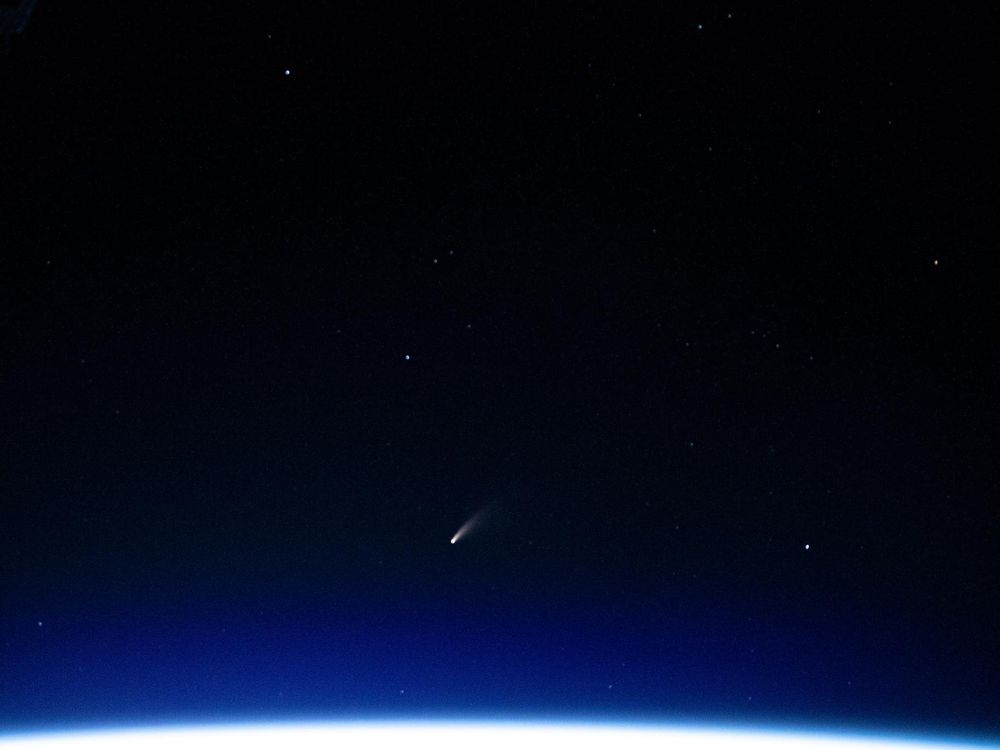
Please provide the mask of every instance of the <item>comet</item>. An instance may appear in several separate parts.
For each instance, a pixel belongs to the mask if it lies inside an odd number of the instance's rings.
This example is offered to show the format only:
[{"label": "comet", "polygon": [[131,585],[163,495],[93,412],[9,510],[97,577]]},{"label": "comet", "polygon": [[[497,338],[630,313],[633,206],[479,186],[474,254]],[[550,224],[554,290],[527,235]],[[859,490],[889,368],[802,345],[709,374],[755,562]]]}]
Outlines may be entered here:
[{"label": "comet", "polygon": [[450,543],[453,545],[462,539],[480,528],[495,506],[491,503],[478,511],[467,520],[455,533],[451,538]]},{"label": "comet", "polygon": [[478,514],[477,514],[464,523],[452,537],[450,543],[454,545],[456,543],[470,532],[475,529]]}]

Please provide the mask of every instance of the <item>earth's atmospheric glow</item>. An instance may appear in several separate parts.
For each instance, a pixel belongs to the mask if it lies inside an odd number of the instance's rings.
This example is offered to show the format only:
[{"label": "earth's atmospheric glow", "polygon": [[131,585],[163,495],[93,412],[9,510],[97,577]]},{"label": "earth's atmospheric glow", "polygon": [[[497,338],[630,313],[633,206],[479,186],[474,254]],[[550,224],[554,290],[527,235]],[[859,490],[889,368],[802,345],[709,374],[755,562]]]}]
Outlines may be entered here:
[{"label": "earth's atmospheric glow", "polygon": [[0,750],[66,750],[113,749],[194,750],[223,748],[301,750],[324,748],[377,750],[402,747],[411,750],[523,750],[560,748],[578,750],[618,749],[725,750],[732,748],[818,750],[916,750],[999,747],[1000,745],[925,739],[749,730],[728,730],[677,726],[594,724],[565,724],[408,722],[388,723],[360,722],[352,723],[301,723],[217,725],[21,734],[0,736]]}]

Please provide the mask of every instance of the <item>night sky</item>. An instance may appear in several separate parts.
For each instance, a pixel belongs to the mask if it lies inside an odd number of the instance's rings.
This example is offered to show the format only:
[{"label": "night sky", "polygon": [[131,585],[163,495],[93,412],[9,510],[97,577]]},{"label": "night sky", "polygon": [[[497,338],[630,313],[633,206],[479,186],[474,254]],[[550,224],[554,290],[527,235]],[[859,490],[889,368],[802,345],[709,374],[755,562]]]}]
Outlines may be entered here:
[{"label": "night sky", "polygon": [[951,8],[861,11],[777,1],[760,10],[711,2],[650,11],[601,2],[525,9],[467,3],[407,10],[368,2],[223,4],[41,3],[0,62],[0,727],[245,717],[467,716],[627,717],[1000,733],[1000,511],[995,357],[998,310],[994,94],[997,19]]}]

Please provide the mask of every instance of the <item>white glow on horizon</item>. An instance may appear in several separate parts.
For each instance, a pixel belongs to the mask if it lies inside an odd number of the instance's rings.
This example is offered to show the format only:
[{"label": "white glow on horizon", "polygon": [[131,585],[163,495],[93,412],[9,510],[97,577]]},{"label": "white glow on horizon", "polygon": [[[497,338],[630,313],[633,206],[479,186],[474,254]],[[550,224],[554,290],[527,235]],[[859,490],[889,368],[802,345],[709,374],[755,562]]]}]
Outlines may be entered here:
[{"label": "white glow on horizon", "polygon": [[790,732],[708,729],[676,726],[593,724],[398,722],[289,723],[188,726],[172,728],[107,730],[0,736],[0,750],[93,750],[100,749],[196,750],[221,748],[303,750],[363,748],[367,750],[402,748],[409,750],[528,750],[556,748],[579,750],[724,750],[740,749],[761,750],[947,750],[962,748],[1000,748],[1000,745]]}]

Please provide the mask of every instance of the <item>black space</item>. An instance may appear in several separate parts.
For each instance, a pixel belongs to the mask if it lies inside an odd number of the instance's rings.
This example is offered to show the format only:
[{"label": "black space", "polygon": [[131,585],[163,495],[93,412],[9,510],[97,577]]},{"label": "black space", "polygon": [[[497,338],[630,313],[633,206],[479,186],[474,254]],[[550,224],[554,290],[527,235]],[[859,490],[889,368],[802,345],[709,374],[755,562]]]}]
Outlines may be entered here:
[{"label": "black space", "polygon": [[[855,10],[778,2],[763,10],[703,2],[655,10],[590,3],[527,9],[467,4],[407,9],[373,4],[41,3],[0,62],[0,725],[18,726],[180,716],[520,714],[683,717],[1000,733],[996,349],[998,310],[994,97],[997,18],[951,8]],[[452,534],[483,507],[485,519],[452,546]]]}]

